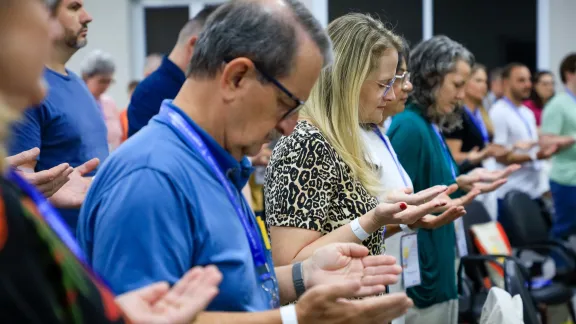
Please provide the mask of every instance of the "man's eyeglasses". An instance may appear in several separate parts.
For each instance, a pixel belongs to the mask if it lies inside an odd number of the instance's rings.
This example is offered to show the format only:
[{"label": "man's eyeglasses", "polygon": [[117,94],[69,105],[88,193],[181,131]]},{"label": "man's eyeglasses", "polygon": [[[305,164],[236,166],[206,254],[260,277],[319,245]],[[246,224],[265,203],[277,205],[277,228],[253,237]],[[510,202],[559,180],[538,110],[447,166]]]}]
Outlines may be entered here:
[{"label": "man's eyeglasses", "polygon": [[410,72],[406,71],[401,75],[396,75],[396,81],[401,81],[398,83],[394,83],[401,86],[401,88],[403,88],[407,87],[408,83],[409,81],[410,83]]},{"label": "man's eyeglasses", "polygon": [[373,80],[376,83],[382,88],[384,88],[384,93],[383,91],[382,97],[384,97],[387,95],[394,84],[397,77],[398,76],[394,76],[387,84],[385,84],[381,82]]},{"label": "man's eyeglasses", "polygon": [[[269,74],[256,62],[252,61],[256,69],[267,81],[272,83],[275,86],[293,101],[294,101],[294,105],[280,118],[283,120],[288,118],[299,111],[304,105],[304,101],[299,99],[298,97],[293,94],[275,78]],[[224,60],[227,64],[234,59],[228,58]]]}]

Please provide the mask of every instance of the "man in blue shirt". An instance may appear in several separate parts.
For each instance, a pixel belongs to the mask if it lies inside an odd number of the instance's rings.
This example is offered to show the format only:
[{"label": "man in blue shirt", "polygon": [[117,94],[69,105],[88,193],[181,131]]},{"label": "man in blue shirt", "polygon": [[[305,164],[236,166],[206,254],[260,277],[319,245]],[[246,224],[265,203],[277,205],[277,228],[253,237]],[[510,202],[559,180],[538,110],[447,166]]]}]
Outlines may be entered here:
[{"label": "man in blue shirt", "polygon": [[[115,293],[122,293],[159,280],[173,283],[193,266],[215,264],[224,275],[219,295],[197,319],[197,323],[297,323],[361,323],[388,322],[405,311],[412,304],[404,294],[375,297],[349,303],[339,303],[337,298],[380,293],[390,281],[382,274],[388,256],[370,256],[359,262],[353,249],[360,249],[367,256],[367,248],[352,244],[328,245],[309,259],[295,265],[274,268],[270,255],[270,245],[262,219],[255,218],[241,192],[252,170],[245,156],[257,154],[263,144],[281,133],[287,135],[295,128],[302,99],[307,98],[322,68],[331,58],[330,40],[322,27],[299,1],[238,1],[223,4],[209,19],[197,42],[188,78],[174,101],[167,100],[148,126],[126,142],[102,167],[83,205],[77,232],[80,245],[86,253],[89,264],[106,279]],[[347,273],[364,278],[362,283],[367,290],[335,282],[346,282]],[[295,300],[306,288],[313,288],[301,296],[298,304],[273,310],[277,305]]]},{"label": "man in blue shirt", "polygon": [[128,108],[128,137],[133,135],[146,125],[159,111],[162,101],[166,99],[174,99],[180,90],[186,79],[185,73],[191,60],[195,45],[198,35],[203,28],[208,16],[215,11],[218,5],[209,5],[199,12],[195,17],[188,21],[179,33],[177,43],[169,56],[163,58],[160,66],[137,86],[132,95]]},{"label": "man in blue shirt", "polygon": [[[103,161],[108,155],[107,132],[102,113],[82,80],[78,76],[66,69],[65,65],[75,52],[86,45],[87,26],[92,19],[82,6],[82,1],[63,0],[56,12],[56,17],[64,29],[63,37],[54,42],[51,60],[44,71],[44,77],[49,86],[49,94],[40,106],[26,111],[21,122],[14,125],[9,151],[11,155],[37,147],[41,149],[37,162],[24,166],[37,172],[50,169],[64,162],[77,169],[71,174],[71,180],[49,199],[60,208],[60,213],[71,229],[75,229],[81,203],[92,179],[83,176],[93,176],[99,161]],[[70,196],[78,196],[70,203]]]}]

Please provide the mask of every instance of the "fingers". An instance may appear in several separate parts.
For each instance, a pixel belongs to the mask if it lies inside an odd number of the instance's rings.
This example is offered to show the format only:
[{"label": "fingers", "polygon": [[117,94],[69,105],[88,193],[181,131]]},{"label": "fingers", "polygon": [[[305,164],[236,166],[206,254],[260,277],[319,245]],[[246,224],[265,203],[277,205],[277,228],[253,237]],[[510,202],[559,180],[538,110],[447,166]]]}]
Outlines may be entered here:
[{"label": "fingers", "polygon": [[169,286],[167,282],[159,282],[157,283],[151,284],[144,287],[127,293],[128,294],[137,294],[140,298],[144,300],[148,303],[153,304],[167,294],[169,290]]},{"label": "fingers", "polygon": [[372,285],[362,286],[355,296],[356,297],[364,297],[378,295],[385,292],[386,290],[386,286],[394,284],[398,282],[398,276],[389,276],[391,277],[386,280],[382,282],[387,282],[384,284],[376,285]]},{"label": "fingers", "polygon": [[396,221],[396,224],[399,220],[395,216],[402,211],[407,209],[408,205],[404,202],[394,203],[395,204],[387,203],[380,203],[375,209],[375,216],[380,219],[386,221],[383,223],[392,224]]},{"label": "fingers", "polygon": [[401,273],[402,269],[400,266],[394,263],[395,264],[389,264],[370,267],[366,268],[364,271],[364,276],[375,276],[392,274],[393,275],[398,275]]},{"label": "fingers", "polygon": [[464,206],[468,204],[478,196],[481,192],[479,189],[475,188],[471,190],[464,196],[460,197],[457,205]]},{"label": "fingers", "polygon": [[83,176],[95,170],[98,166],[100,162],[98,158],[94,158],[77,167],[76,170],[81,174],[79,175]]},{"label": "fingers", "polygon": [[437,208],[445,207],[448,202],[445,200],[439,199],[435,199],[427,203],[418,206],[397,214],[395,217],[399,219],[401,224],[407,224],[409,225],[414,223],[426,215],[432,212]]},{"label": "fingers", "polygon": [[484,183],[476,184],[474,188],[478,190],[482,193],[486,193],[491,192],[495,190],[507,182],[507,179],[502,179],[489,183]]},{"label": "fingers", "polygon": [[409,194],[408,195],[413,193],[413,188],[409,187],[407,187],[403,189],[403,191],[405,194]]},{"label": "fingers", "polygon": [[29,150],[20,153],[13,156],[7,157],[6,160],[8,164],[14,167],[16,167],[20,166],[24,164],[32,163],[36,162],[36,160],[40,153],[40,149],[36,147]]},{"label": "fingers", "polygon": [[429,229],[435,229],[441,227],[450,223],[466,214],[465,208],[462,206],[452,206],[452,207],[440,215],[436,216],[428,215],[432,217],[430,220],[425,222],[424,228]]},{"label": "fingers", "polygon": [[377,274],[377,272],[369,272],[372,271],[376,271],[371,268],[375,268],[381,266],[388,266],[396,264],[396,258],[392,256],[388,255],[376,255],[372,256],[367,256],[362,259],[363,264],[366,269],[365,270],[365,274]]},{"label": "fingers", "polygon": [[[435,198],[442,193],[444,193],[448,188],[449,187],[442,185],[438,185],[440,186],[435,186],[421,191],[414,195],[408,197],[407,202],[408,203],[414,205],[419,205],[423,203],[427,202]],[[414,197],[413,201],[408,200],[408,199]]]},{"label": "fingers", "polygon": [[68,176],[73,172],[73,168],[66,163],[64,163],[59,165],[48,170],[38,172],[31,174],[31,183],[35,185],[41,192],[45,192],[51,190],[55,192],[58,189],[54,190],[57,185],[62,185],[68,181]]},{"label": "fingers", "polygon": [[450,185],[445,192],[446,195],[450,195],[457,191],[459,187],[458,188],[458,184],[455,183],[455,184]]},{"label": "fingers", "polygon": [[412,300],[407,297],[405,293],[395,293],[382,296],[367,298],[360,300],[356,300],[350,301],[360,307],[367,316],[365,317],[378,317],[378,323],[385,323],[406,313],[409,308],[413,306]]},{"label": "fingers", "polygon": [[[319,302],[323,304],[329,301],[335,301],[340,298],[350,298],[354,297],[359,291],[361,287],[361,284],[359,280],[346,280],[346,281],[339,283],[327,285],[322,285],[316,286],[309,290],[304,294],[300,300],[300,302],[306,303],[306,299],[310,298],[313,301]],[[308,294],[310,297],[306,298]]]},{"label": "fingers", "polygon": [[367,256],[369,253],[369,249],[364,246],[359,244],[351,243],[337,243],[337,247],[341,252],[343,255],[354,258],[361,258]]}]

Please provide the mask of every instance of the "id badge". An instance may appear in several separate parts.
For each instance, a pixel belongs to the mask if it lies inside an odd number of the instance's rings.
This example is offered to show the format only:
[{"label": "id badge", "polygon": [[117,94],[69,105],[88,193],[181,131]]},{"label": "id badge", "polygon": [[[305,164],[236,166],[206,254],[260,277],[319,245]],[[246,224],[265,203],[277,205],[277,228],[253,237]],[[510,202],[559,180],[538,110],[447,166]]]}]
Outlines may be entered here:
[{"label": "id badge", "polygon": [[265,182],[265,176],[266,168],[264,167],[259,166],[255,168],[254,173],[254,177],[255,183],[259,185],[263,185]]},{"label": "id badge", "polygon": [[461,258],[468,255],[466,238],[464,226],[462,218],[458,218],[458,219],[454,221],[455,232],[456,236],[456,241],[459,257]]},{"label": "id badge", "polygon": [[418,251],[418,246],[417,233],[402,236],[401,239],[400,250],[401,248],[401,258],[402,274],[403,286],[406,288],[417,286],[421,284],[421,276]]}]

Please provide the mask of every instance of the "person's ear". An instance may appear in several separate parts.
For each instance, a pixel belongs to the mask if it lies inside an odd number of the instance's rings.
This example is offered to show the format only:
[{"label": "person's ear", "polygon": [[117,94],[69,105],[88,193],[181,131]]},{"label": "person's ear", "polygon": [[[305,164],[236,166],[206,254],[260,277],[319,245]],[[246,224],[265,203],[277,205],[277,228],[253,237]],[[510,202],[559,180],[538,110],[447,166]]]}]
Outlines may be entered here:
[{"label": "person's ear", "polygon": [[254,65],[252,61],[246,58],[237,58],[232,60],[226,64],[222,73],[222,86],[230,90],[236,91],[244,87],[248,78],[252,78],[255,73],[255,69]]},{"label": "person's ear", "polygon": [[194,51],[194,47],[198,39],[198,36],[196,35],[189,38],[191,39],[188,40],[186,48],[187,48],[187,51],[190,56],[192,55]]}]

